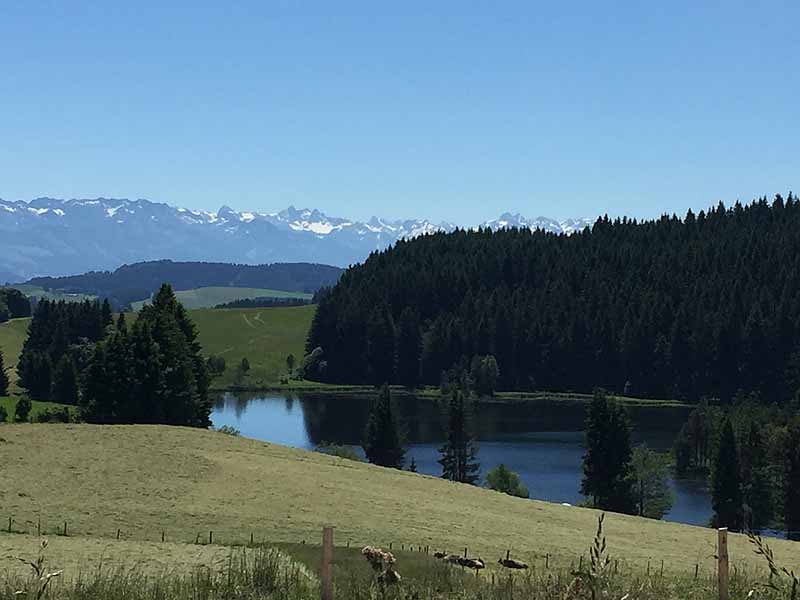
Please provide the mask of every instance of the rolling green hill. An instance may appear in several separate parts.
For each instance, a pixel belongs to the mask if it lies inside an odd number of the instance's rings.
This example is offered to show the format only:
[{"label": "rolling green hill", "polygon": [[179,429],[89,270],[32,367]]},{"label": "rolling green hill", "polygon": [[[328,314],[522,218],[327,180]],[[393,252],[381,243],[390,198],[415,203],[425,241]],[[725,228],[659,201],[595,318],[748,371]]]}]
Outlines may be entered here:
[{"label": "rolling green hill", "polygon": [[243,387],[256,387],[277,384],[281,375],[286,374],[286,355],[293,353],[299,363],[303,356],[305,340],[316,306],[310,305],[298,307],[279,307],[248,309],[208,309],[191,311],[191,315],[198,329],[200,342],[206,355],[220,355],[226,359],[227,367],[225,374],[214,381],[213,386],[219,388],[226,387],[234,383],[236,376],[236,367],[245,356],[250,364],[250,370],[240,383]]},{"label": "rolling green hill", "polygon": [[[176,291],[175,294],[179,301],[188,309],[211,308],[219,304],[225,303],[240,299],[248,299],[261,297],[282,298],[294,298],[311,299],[312,295],[300,292],[290,292],[278,290],[259,288],[233,287],[204,287],[188,290]],[[138,311],[148,301],[138,301],[131,304],[133,310]]]},{"label": "rolling green hill", "polygon": [[[251,531],[257,539],[275,542],[317,541],[322,525],[335,525],[338,544],[421,545],[458,552],[465,548],[492,563],[507,550],[533,564],[547,553],[562,565],[585,553],[600,514],[593,510],[516,498],[485,489],[208,431],[164,426],[6,425],[0,427],[5,470],[0,482],[0,507],[19,524],[36,524],[41,517],[43,530],[52,534],[66,522],[74,536],[110,539],[120,528],[127,540],[158,541],[163,530],[168,541],[189,543],[213,530],[215,543],[247,543]],[[604,527],[613,556],[639,567],[664,559],[665,570],[688,573],[698,564],[703,573],[713,570],[715,530],[614,514],[608,514]],[[730,544],[731,559],[736,566],[761,564],[744,536],[733,535]],[[787,567],[800,568],[800,555],[796,542],[772,540],[777,561]]]}]

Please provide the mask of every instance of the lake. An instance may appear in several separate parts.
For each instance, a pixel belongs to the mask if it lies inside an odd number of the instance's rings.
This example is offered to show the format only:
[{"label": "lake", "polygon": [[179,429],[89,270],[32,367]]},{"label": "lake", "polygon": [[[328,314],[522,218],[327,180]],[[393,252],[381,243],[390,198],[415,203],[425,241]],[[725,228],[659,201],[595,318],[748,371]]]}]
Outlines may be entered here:
[{"label": "lake", "polygon": [[[533,498],[561,503],[577,504],[582,498],[578,491],[582,474],[582,432],[585,402],[558,399],[529,402],[481,402],[474,410],[473,423],[479,442],[479,458],[482,474],[501,463],[518,473]],[[314,395],[287,396],[265,393],[226,393],[216,401],[211,418],[215,426],[229,425],[239,430],[243,436],[304,449],[313,449],[324,442],[359,446],[367,418],[370,400],[362,397],[337,397]],[[413,456],[421,473],[440,476],[438,448],[444,438],[442,409],[436,401],[407,396],[396,397],[397,406],[405,424],[408,447],[407,462]],[[652,449],[668,450],[690,410],[684,407],[630,407],[629,412],[634,428],[634,444],[645,443]],[[689,524],[706,525],[711,517],[710,497],[703,480],[673,480],[674,506],[665,519]]]}]

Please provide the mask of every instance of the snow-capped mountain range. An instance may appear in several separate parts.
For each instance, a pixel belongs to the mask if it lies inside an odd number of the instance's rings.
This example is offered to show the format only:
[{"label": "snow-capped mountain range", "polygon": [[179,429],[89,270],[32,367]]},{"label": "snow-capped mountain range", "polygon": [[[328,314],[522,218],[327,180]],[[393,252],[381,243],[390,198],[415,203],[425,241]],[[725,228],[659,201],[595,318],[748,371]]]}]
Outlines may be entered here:
[{"label": "snow-capped mountain range", "polygon": [[[29,202],[0,200],[0,281],[16,281],[42,275],[63,275],[95,270],[110,270],[127,263],[163,259],[244,263],[254,264],[278,262],[312,262],[344,266],[364,260],[372,250],[385,248],[400,239],[455,229],[456,224],[416,219],[387,220],[376,217],[364,222],[326,215],[318,210],[289,208],[276,213],[238,212],[224,205],[216,212],[185,209],[146,200],[108,199],[104,198],[67,200],[39,198]],[[529,219],[517,214],[504,213],[497,218],[474,226],[496,229],[518,227],[570,234],[592,225],[595,219],[580,218],[560,222],[543,217]]]}]

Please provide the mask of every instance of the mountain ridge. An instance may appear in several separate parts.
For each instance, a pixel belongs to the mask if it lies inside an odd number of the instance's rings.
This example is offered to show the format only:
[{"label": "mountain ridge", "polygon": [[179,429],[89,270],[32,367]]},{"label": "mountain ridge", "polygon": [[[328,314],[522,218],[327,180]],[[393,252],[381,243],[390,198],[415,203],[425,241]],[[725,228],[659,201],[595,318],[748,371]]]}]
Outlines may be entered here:
[{"label": "mountain ridge", "polygon": [[[0,201],[0,272],[4,279],[70,275],[95,270],[112,270],[124,264],[165,259],[180,261],[204,261],[255,264],[278,262],[299,262],[322,263],[343,267],[362,261],[374,250],[381,250],[398,241],[440,231],[452,231],[459,226],[450,222],[435,222],[425,219],[387,219],[375,216],[366,221],[331,216],[317,209],[289,207],[277,212],[237,211],[224,204],[215,212],[190,209],[143,199],[92,198],[67,200],[42,197],[29,201]],[[595,219],[582,218],[558,221],[544,217],[528,218],[507,212],[499,217],[473,226],[495,229],[518,227],[570,234],[592,225]]]}]

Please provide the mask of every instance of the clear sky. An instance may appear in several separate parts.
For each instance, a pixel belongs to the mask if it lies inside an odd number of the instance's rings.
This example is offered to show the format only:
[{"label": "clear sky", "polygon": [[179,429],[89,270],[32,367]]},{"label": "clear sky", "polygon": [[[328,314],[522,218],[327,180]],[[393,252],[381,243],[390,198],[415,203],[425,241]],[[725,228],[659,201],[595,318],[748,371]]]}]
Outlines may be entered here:
[{"label": "clear sky", "polygon": [[277,210],[290,205],[315,207],[343,217],[425,217],[471,224],[507,210],[559,218],[600,214],[650,216],[800,188],[800,53],[797,46],[800,3],[736,2],[362,2],[44,2],[11,0],[0,3],[0,197],[12,201],[40,196],[145,198],[193,208]]}]

